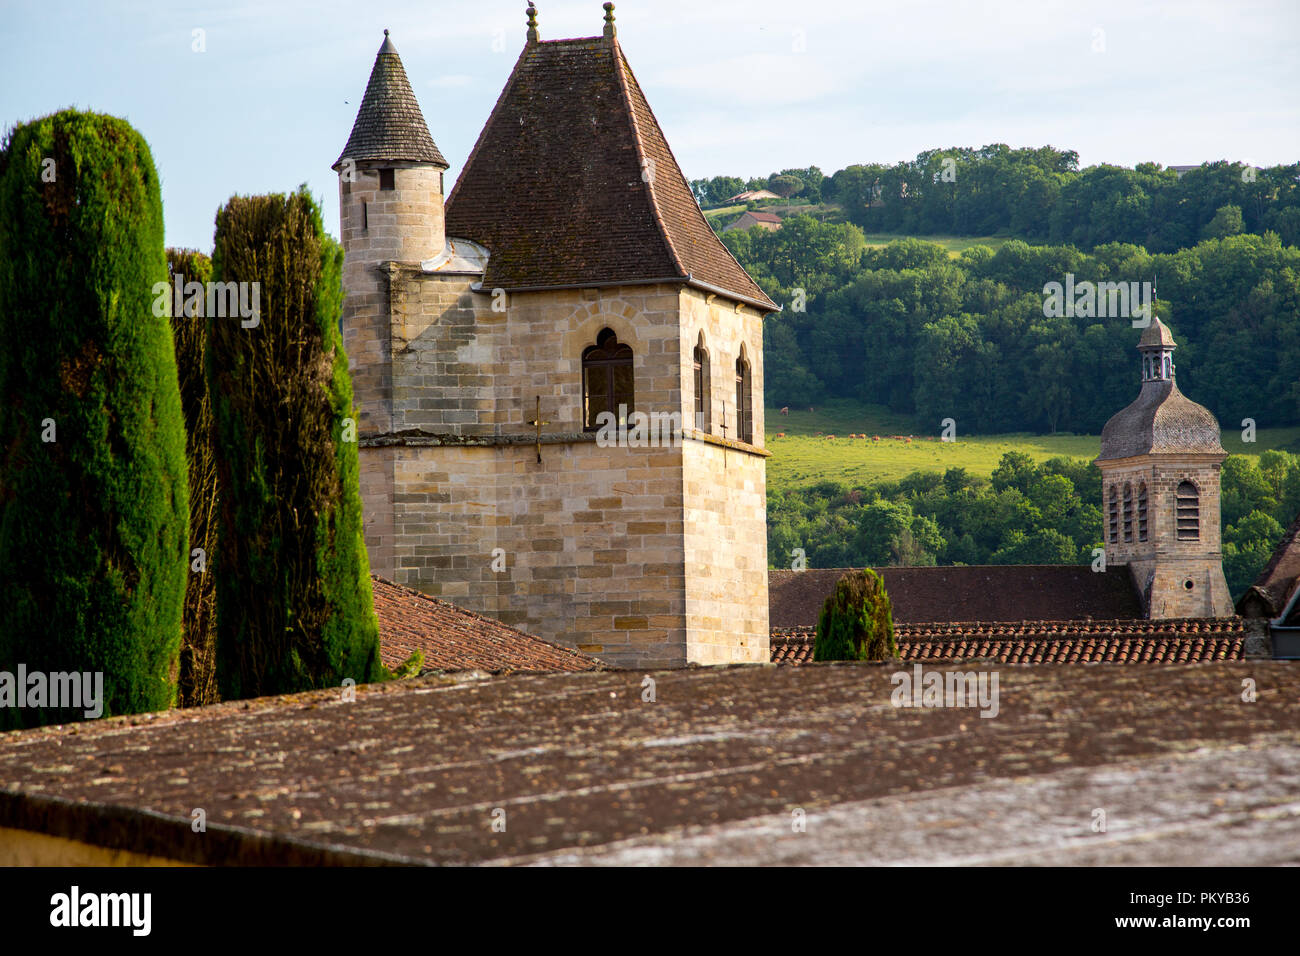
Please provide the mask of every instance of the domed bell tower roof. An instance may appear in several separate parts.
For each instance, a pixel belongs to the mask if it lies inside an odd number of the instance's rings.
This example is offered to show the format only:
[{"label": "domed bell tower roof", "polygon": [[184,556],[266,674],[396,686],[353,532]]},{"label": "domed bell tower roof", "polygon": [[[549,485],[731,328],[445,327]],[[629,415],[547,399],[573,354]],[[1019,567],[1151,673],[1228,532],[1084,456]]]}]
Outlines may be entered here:
[{"label": "domed bell tower roof", "polygon": [[1221,444],[1218,422],[1209,410],[1185,397],[1178,389],[1174,377],[1173,351],[1177,347],[1168,328],[1156,316],[1143,333],[1137,347],[1142,357],[1142,388],[1136,400],[1109,420],[1103,430],[1098,461],[1126,458],[1149,454],[1225,454]]}]

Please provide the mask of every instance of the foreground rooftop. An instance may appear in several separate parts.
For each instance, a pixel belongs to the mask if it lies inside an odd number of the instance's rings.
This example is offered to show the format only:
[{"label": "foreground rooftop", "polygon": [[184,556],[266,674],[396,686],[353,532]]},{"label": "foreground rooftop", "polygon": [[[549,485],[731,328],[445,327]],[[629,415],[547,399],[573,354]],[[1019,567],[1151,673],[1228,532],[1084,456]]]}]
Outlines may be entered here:
[{"label": "foreground rooftop", "polygon": [[[730,862],[797,860],[865,807],[930,807],[891,818],[895,850],[927,832],[936,807],[1037,806],[1065,830],[1065,844],[1098,851],[1089,814],[1103,805],[1117,822],[1140,813],[1158,830],[1220,804],[1273,820],[1291,797],[1245,788],[1232,769],[1248,758],[1263,767],[1300,768],[1300,669],[1282,662],[1252,661],[1147,668],[1053,665],[999,666],[1000,710],[991,719],[965,708],[905,709],[891,705],[892,675],[912,664],[749,666],[653,672],[656,701],[643,701],[643,673],[619,671],[540,674],[431,676],[358,688],[355,702],[324,691],[0,735],[0,857],[15,831],[30,831],[156,858],[211,864],[565,862],[583,859],[699,861],[717,849]],[[813,837],[793,851],[785,841],[742,838],[749,830],[786,832],[795,809],[807,812]],[[1159,782],[1172,810],[1122,800]],[[1270,825],[1257,841],[1273,858],[1288,845]],[[663,857],[665,846],[694,847],[695,858]],[[193,809],[206,811],[207,833],[192,832]],[[1233,826],[1205,825],[1228,848]],[[1241,700],[1245,678],[1255,681],[1257,701]],[[506,831],[492,830],[496,810],[505,811]],[[987,673],[992,665],[967,663],[963,670]],[[1198,767],[1184,794],[1178,781]],[[1197,852],[1212,853],[1202,831]],[[1116,788],[1116,773],[1134,785]],[[992,826],[992,811],[976,815]]]}]

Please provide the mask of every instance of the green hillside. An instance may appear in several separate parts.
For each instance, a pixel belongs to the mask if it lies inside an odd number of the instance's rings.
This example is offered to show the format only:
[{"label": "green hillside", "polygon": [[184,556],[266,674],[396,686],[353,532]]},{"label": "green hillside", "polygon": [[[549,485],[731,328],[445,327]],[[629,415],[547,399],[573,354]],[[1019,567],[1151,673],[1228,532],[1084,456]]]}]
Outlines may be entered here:
[{"label": "green hillside", "polygon": [[[772,455],[767,468],[769,488],[782,490],[827,480],[863,484],[883,479],[896,480],[916,471],[943,472],[952,467],[964,467],[973,475],[990,476],[1005,452],[1020,451],[1039,461],[1059,456],[1090,460],[1099,452],[1099,435],[1041,435],[1029,434],[965,435],[958,431],[955,442],[939,441],[940,423],[926,423],[890,412],[880,406],[869,406],[847,400],[829,400],[825,405],[790,409],[786,416],[773,407],[766,410],[766,444]],[[1223,444],[1227,452],[1255,457],[1270,448],[1300,453],[1300,428],[1259,429],[1255,444],[1242,443],[1240,431],[1223,430]],[[849,434],[866,434],[867,438],[850,439]]]}]

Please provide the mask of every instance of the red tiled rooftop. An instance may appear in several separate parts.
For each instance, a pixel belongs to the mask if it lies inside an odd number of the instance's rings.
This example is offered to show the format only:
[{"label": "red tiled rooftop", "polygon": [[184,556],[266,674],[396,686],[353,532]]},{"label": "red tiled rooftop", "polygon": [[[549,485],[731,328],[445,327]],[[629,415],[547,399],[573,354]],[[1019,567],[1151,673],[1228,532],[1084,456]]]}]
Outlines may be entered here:
[{"label": "red tiled rooftop", "polygon": [[577,672],[595,670],[605,666],[593,658],[571,649],[545,641],[495,620],[372,575],[375,610],[379,621],[382,661],[389,669],[398,666],[416,650],[423,652],[425,670],[544,671]]},{"label": "red tiled rooftop", "polygon": [[[921,623],[896,625],[895,632],[900,658],[905,661],[936,661],[987,659],[1009,664],[1048,663],[1195,663],[1244,660],[1245,630],[1241,618],[1140,621],[1039,621],[975,623]],[[772,663],[799,664],[812,662],[815,627],[773,627],[769,640]]]}]

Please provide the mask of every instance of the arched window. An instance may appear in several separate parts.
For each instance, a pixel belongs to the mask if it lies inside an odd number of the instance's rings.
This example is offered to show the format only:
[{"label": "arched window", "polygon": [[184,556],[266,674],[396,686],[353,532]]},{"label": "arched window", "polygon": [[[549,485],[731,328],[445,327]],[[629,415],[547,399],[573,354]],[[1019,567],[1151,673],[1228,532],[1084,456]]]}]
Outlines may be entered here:
[{"label": "arched window", "polygon": [[1118,542],[1119,513],[1118,502],[1118,493],[1116,485],[1111,485],[1109,492],[1108,523],[1108,541],[1113,544]]},{"label": "arched window", "polygon": [[736,363],[736,410],[737,440],[752,444],[753,438],[751,384],[750,367],[745,358],[744,346]]},{"label": "arched window", "polygon": [[583,430],[592,431],[599,429],[601,425],[598,419],[602,412],[611,412],[618,423],[625,423],[634,406],[633,371],[633,351],[628,345],[619,343],[615,333],[606,327],[599,334],[595,345],[585,349],[582,355],[583,395]]},{"label": "arched window", "polygon": [[693,353],[694,409],[694,427],[698,430],[707,433],[711,431],[711,398],[708,354],[704,346],[704,338],[701,332]]},{"label": "arched window", "polygon": [[1189,481],[1183,481],[1178,486],[1176,494],[1176,534],[1177,540],[1199,540],[1199,494],[1195,485]]},{"label": "arched window", "polygon": [[1138,488],[1137,504],[1138,538],[1140,542],[1148,542],[1148,496],[1146,484],[1142,481]]},{"label": "arched window", "polygon": [[1123,538],[1125,542],[1133,542],[1133,497],[1131,484],[1125,483],[1123,491]]}]

